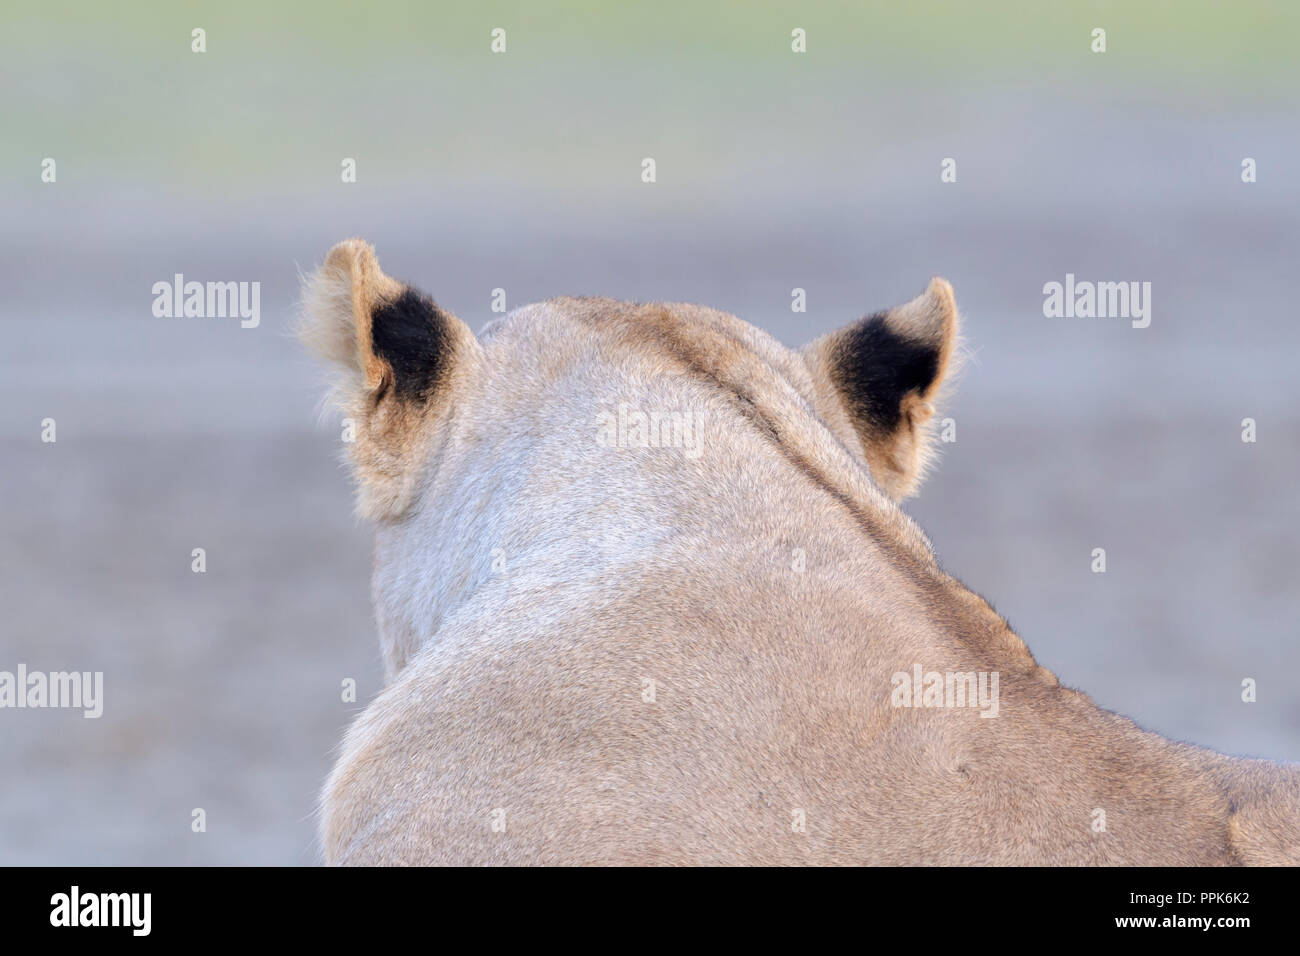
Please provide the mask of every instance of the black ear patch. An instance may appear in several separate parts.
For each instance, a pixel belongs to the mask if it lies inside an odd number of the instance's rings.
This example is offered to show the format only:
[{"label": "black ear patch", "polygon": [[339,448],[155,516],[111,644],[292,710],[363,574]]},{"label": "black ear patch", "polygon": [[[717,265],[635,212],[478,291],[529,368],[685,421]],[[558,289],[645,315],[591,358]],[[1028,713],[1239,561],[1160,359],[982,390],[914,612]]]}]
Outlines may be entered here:
[{"label": "black ear patch", "polygon": [[939,373],[940,354],[936,348],[901,336],[888,327],[883,311],[867,317],[846,331],[836,345],[832,362],[833,373],[847,407],[862,425],[886,433],[894,431],[900,424],[903,398],[910,392],[924,393],[935,381]]},{"label": "black ear patch", "polygon": [[371,336],[373,353],[391,367],[394,377],[393,390],[401,398],[418,402],[424,402],[434,389],[449,358],[451,340],[448,330],[449,318],[430,297],[411,287],[407,287],[397,298],[376,308],[371,317]]}]

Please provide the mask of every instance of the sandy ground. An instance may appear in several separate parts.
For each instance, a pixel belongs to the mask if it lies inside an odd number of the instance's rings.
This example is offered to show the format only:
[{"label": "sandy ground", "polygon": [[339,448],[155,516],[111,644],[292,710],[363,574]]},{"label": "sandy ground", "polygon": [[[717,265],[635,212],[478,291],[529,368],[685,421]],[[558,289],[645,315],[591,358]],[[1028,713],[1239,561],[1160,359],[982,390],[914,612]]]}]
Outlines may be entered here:
[{"label": "sandy ground", "polygon": [[[1300,760],[1300,589],[1295,584],[1300,555],[1300,415],[1294,366],[1300,335],[1294,308],[1297,184],[1274,178],[1244,192],[1234,172],[1242,138],[1264,155],[1300,154],[1296,127],[1276,115],[1203,117],[1140,105],[1105,118],[1026,105],[1012,93],[962,131],[963,179],[946,194],[934,176],[909,184],[885,174],[947,154],[940,131],[913,132],[861,162],[788,170],[770,157],[760,172],[707,191],[584,195],[577,188],[381,189],[340,200],[289,189],[218,197],[144,191],[19,193],[0,241],[5,283],[0,358],[0,668],[104,670],[106,704],[98,721],[65,711],[0,712],[0,863],[315,863],[313,803],[343,726],[381,685],[368,604],[369,532],[355,521],[332,425],[316,426],[317,376],[287,336],[297,275],[336,240],[358,232],[375,241],[388,271],[420,283],[477,328],[489,319],[490,289],[506,287],[510,306],[562,292],[701,302],[735,311],[793,344],[919,292],[932,272],[952,279],[965,315],[970,358],[951,408],[959,433],[919,499],[909,504],[949,569],[989,598],[1060,678],[1155,731],[1232,752]],[[179,271],[198,278],[261,280],[263,324],[248,331],[227,320],[165,320],[150,315],[150,285]],[[1044,319],[1041,286],[1066,275],[1154,283],[1154,322],[1140,331],[1122,321]],[[808,289],[809,313],[790,314],[792,287]],[[1090,573],[1092,548],[1107,548],[1109,572]],[[1259,442],[1240,442],[1240,420],[1258,420]],[[42,418],[57,419],[58,442],[39,442]],[[207,573],[190,572],[192,548],[206,548]],[[357,680],[359,703],[340,701],[343,679]],[[1258,702],[1239,699],[1245,677],[1258,680]],[[207,833],[191,832],[193,809],[206,810]],[[1107,129],[1106,137],[1074,137],[1078,129]]]}]

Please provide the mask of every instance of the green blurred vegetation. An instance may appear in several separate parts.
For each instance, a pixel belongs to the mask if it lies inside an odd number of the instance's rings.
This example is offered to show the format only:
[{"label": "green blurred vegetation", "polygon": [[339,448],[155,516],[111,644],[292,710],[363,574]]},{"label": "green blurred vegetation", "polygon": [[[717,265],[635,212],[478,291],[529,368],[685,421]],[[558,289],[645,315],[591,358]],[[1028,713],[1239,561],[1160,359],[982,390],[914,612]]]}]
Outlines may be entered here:
[{"label": "green blurred vegetation", "polygon": [[[447,174],[470,176],[519,143],[555,140],[540,167],[562,168],[564,151],[615,138],[632,145],[677,140],[707,150],[711,132],[731,123],[743,138],[760,141],[762,128],[796,112],[821,118],[827,130],[854,119],[865,103],[907,99],[922,90],[959,96],[978,88],[1051,89],[1076,97],[1137,97],[1205,111],[1293,101],[1297,92],[1296,42],[1300,39],[1300,3],[1192,0],[1068,2],[747,2],[612,4],[595,0],[559,3],[267,2],[181,3],[159,0],[122,4],[82,1],[7,3],[0,10],[5,150],[27,163],[29,155],[62,155],[86,165],[83,175],[137,175],[145,181],[182,181],[224,169],[233,182],[302,169],[304,155],[351,155],[358,142],[383,144],[393,175],[425,163]],[[489,53],[489,31],[498,26],[508,30],[508,55]],[[1089,51],[1091,29],[1106,28],[1109,51],[1101,57]],[[790,30],[807,30],[808,54],[790,53]],[[206,29],[207,53],[190,53],[190,30]]]},{"label": "green blurred vegetation", "polygon": [[1033,68],[1057,72],[1088,56],[1088,33],[1096,25],[1108,29],[1111,61],[1145,70],[1196,76],[1224,71],[1228,80],[1283,74],[1296,79],[1295,43],[1300,39],[1300,5],[1288,0],[1105,0],[1004,0],[982,3],[959,0],[819,0],[798,3],[734,0],[610,4],[608,0],[550,3],[485,1],[472,4],[389,0],[371,3],[235,0],[218,4],[151,0],[123,3],[57,2],[7,3],[0,11],[6,46],[21,46],[59,58],[59,51],[88,41],[102,51],[155,57],[197,25],[209,30],[210,51],[244,61],[272,55],[303,69],[357,68],[395,59],[477,59],[487,52],[488,30],[497,25],[510,30],[513,54],[614,61],[665,58],[675,69],[729,66],[759,65],[762,57],[788,53],[789,30],[798,25],[808,30],[810,54],[845,60],[913,64],[929,72],[977,71],[997,75]]}]

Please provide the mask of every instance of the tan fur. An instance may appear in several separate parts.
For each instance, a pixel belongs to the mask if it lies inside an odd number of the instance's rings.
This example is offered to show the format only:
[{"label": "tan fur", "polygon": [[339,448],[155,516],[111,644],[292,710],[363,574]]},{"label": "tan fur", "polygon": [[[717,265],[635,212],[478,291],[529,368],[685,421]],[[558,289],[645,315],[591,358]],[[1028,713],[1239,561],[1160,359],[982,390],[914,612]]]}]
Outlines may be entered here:
[{"label": "tan fur", "polygon": [[954,370],[959,334],[959,319],[951,284],[935,276],[926,291],[908,303],[885,313],[885,324],[902,337],[931,345],[938,353],[938,374],[930,388],[906,396],[902,408],[904,427],[883,433],[866,423],[854,421],[845,408],[836,380],[835,367],[841,359],[840,352],[847,329],[836,330],[800,350],[814,377],[814,407],[825,424],[849,447],[855,449],[869,468],[876,483],[896,501],[913,495],[936,459],[931,423],[942,391]]},{"label": "tan fur", "polygon": [[376,396],[392,385],[393,369],[372,351],[370,318],[376,309],[397,297],[406,287],[381,272],[372,248],[360,239],[349,239],[333,247],[324,264],[304,285],[303,319],[298,328],[299,337],[311,351],[342,369],[344,375],[331,392],[334,404],[356,424],[356,441],[348,448],[357,478],[359,515],[375,521],[400,517],[411,504],[424,463],[435,453],[440,422],[452,413],[454,396],[464,387],[461,383],[474,375],[482,352],[469,327],[447,312],[457,359],[449,365],[457,381],[442,391],[441,399],[428,407],[413,408],[403,402],[376,402]]},{"label": "tan fur", "polygon": [[[986,602],[939,569],[926,537],[893,500],[913,487],[926,457],[924,422],[939,385],[904,399],[903,437],[860,436],[831,381],[829,339],[796,354],[734,316],[695,306],[560,299],[518,310],[486,331],[481,347],[456,340],[457,368],[423,412],[410,407],[364,419],[392,460],[358,456],[361,496],[378,522],[374,595],[390,682],[350,728],[322,798],[322,838],[327,862],[358,864],[795,864],[1208,864],[1300,862],[1300,770],[1226,757],[1149,734],[1057,682]],[[366,249],[335,252],[307,290],[307,336],[369,377],[371,356],[350,357],[338,325],[341,276],[348,275],[359,346],[370,292],[387,290]],[[1000,715],[988,720],[971,708],[908,709],[891,706],[891,676],[920,662],[926,670],[1000,673]],[[703,423],[700,455],[669,447],[609,446],[598,441],[600,413],[620,407],[689,411]],[[950,286],[937,279],[921,298],[889,314],[892,328],[913,339],[932,337],[950,361],[958,327]],[[367,376],[342,397],[347,408],[374,398]]]}]

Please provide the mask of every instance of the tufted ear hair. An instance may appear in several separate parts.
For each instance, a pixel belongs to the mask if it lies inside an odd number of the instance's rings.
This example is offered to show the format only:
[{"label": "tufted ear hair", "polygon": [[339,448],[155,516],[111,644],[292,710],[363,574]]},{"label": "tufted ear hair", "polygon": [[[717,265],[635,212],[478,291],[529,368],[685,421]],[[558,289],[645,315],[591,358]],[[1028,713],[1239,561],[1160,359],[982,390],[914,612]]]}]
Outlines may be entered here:
[{"label": "tufted ear hair", "polygon": [[806,345],[802,353],[812,373],[819,413],[847,446],[859,452],[878,486],[896,500],[914,493],[932,457],[930,426],[936,401],[952,365],[957,343],[959,321],[951,285],[941,278],[934,278],[925,292],[905,305],[873,314]]},{"label": "tufted ear hair", "polygon": [[304,280],[298,335],[311,352],[332,362],[343,374],[332,394],[335,403],[352,422],[355,432],[351,455],[357,480],[359,511],[375,521],[398,517],[410,506],[418,474],[439,424],[453,412],[457,393],[482,356],[481,348],[469,327],[427,295],[382,273],[371,245],[352,238],[332,247],[322,267]]}]

